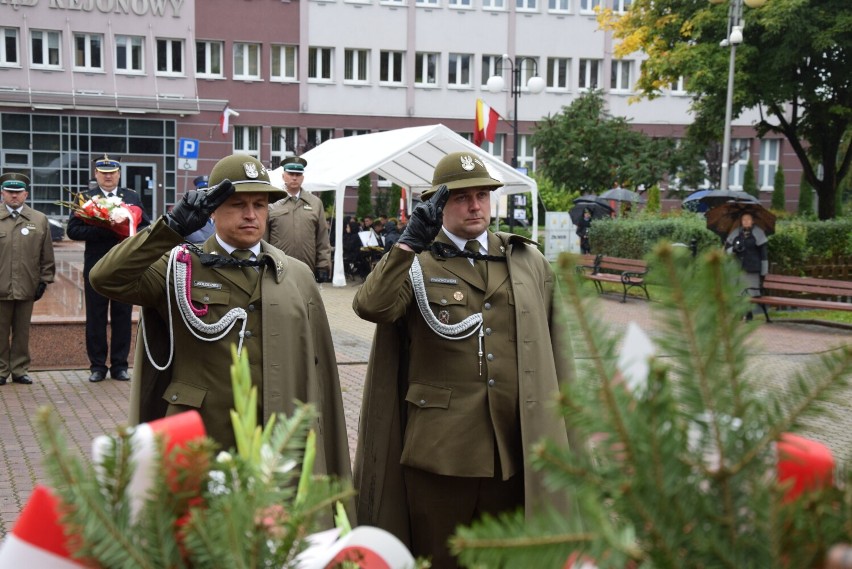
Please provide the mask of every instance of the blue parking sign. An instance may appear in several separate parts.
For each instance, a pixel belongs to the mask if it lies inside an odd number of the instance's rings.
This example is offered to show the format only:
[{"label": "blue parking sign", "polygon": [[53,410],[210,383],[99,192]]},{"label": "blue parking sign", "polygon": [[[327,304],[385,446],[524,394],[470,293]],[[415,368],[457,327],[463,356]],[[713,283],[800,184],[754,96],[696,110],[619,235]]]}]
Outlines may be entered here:
[{"label": "blue parking sign", "polygon": [[199,152],[199,139],[179,138],[179,148],[178,159],[197,159]]}]

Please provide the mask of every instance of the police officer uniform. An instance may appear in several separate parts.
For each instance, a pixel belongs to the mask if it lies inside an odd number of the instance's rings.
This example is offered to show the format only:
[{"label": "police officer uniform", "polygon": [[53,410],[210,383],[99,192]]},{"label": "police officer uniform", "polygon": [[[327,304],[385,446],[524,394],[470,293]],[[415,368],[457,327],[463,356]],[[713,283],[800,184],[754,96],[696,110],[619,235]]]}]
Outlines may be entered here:
[{"label": "police officer uniform", "polygon": [[[241,265],[232,258],[233,247],[214,234],[199,249],[189,246],[174,228],[173,217],[181,204],[153,225],[110,251],[91,271],[92,284],[101,294],[143,307],[131,392],[131,422],[146,421],[195,408],[201,415],[208,434],[227,449],[235,444],[229,413],[234,401],[228,370],[231,364],[231,345],[248,352],[253,386],[258,387],[258,416],[264,424],[273,413],[292,413],[295,400],[312,403],[321,414],[316,427],[318,435],[317,470],[349,478],[351,471],[342,401],[330,329],[322,300],[311,271],[261,239],[254,247],[255,262]],[[246,155],[233,155],[220,160],[209,175],[212,185],[233,183],[236,192],[280,194],[281,190],[270,184],[267,171],[258,160]]]},{"label": "police officer uniform", "polygon": [[[267,229],[267,240],[290,256],[304,262],[317,276],[319,280],[327,280],[331,264],[331,250],[329,234],[324,207],[320,199],[301,187],[297,195],[287,193],[284,198],[270,205],[270,214]],[[284,172],[303,174],[308,162],[300,157],[288,157],[281,162]]]},{"label": "police officer uniform", "polygon": [[33,380],[27,375],[30,362],[29,345],[29,331],[34,301],[40,299],[48,283],[53,283],[55,272],[54,255],[48,219],[45,215],[31,208],[23,201],[15,207],[6,198],[12,194],[25,201],[31,180],[25,175],[18,173],[7,173],[0,176],[0,183],[5,203],[0,208],[0,385],[4,385],[10,377],[14,383],[31,384]]},{"label": "police officer uniform", "polygon": [[[546,502],[560,509],[565,497],[550,495],[538,473],[533,472],[524,458],[543,435],[558,444],[568,444],[564,421],[544,405],[558,391],[560,382],[571,378],[570,347],[556,322],[555,281],[551,267],[532,242],[519,236],[488,231],[470,248],[481,257],[473,262],[463,254],[464,240],[450,234],[444,226],[431,248],[417,254],[395,246],[385,255],[356,294],[352,308],[364,319],[378,323],[364,395],[355,466],[359,523],[381,526],[410,544],[415,555],[432,556],[435,567],[455,567],[445,542],[458,524],[467,524],[484,512],[493,514],[523,506],[529,512]],[[426,200],[443,184],[449,189],[500,187],[479,159],[465,152],[448,154],[436,167],[432,189],[422,195]],[[485,262],[483,275],[475,265]]]},{"label": "police officer uniform", "polygon": [[[121,241],[120,237],[110,229],[86,223],[72,212],[69,218],[66,230],[68,237],[73,240],[85,241],[83,277],[84,276],[86,320],[86,347],[90,365],[90,381],[97,382],[104,380],[108,369],[114,379],[129,380],[128,359],[131,340],[131,329],[132,305],[120,302],[112,301],[96,292],[89,283],[89,274],[92,268],[104,255]],[[127,204],[138,206],[142,211],[142,217],[136,229],[141,229],[151,223],[145,212],[139,195],[132,189],[117,187],[109,193],[98,186],[83,193],[85,199],[113,194]],[[106,155],[95,161],[95,170],[104,173],[120,173],[120,162]],[[107,338],[107,321],[110,325],[109,342]],[[106,361],[109,351],[109,369]]]}]

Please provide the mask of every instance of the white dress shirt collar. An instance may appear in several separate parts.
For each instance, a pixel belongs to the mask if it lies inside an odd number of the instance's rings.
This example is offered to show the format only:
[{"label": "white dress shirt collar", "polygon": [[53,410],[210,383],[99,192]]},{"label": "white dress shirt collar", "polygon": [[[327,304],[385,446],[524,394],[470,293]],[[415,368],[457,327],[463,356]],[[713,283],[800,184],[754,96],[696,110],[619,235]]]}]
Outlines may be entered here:
[{"label": "white dress shirt collar", "polygon": [[[229,244],[222,240],[217,233],[215,236],[218,243],[229,255],[235,250],[239,248]],[[258,243],[248,249],[253,253],[253,259],[258,258],[260,251],[260,243]]]}]

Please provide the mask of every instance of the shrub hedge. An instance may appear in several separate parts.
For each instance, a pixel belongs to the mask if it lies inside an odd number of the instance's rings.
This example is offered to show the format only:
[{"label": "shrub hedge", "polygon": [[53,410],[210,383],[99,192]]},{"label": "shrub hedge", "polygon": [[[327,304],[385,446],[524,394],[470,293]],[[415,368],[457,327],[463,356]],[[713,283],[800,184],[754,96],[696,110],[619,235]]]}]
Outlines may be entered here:
[{"label": "shrub hedge", "polygon": [[[707,229],[703,215],[687,212],[662,217],[640,214],[634,218],[610,220],[596,220],[591,224],[590,239],[593,253],[601,253],[610,256],[641,259],[651,252],[656,243],[662,240],[689,245],[695,238],[699,252],[722,245],[722,238]],[[800,218],[777,221],[775,234],[769,237],[769,261],[780,273],[794,271],[806,265],[828,264],[835,260],[852,256],[852,218],[847,217],[828,221],[805,220]]]}]

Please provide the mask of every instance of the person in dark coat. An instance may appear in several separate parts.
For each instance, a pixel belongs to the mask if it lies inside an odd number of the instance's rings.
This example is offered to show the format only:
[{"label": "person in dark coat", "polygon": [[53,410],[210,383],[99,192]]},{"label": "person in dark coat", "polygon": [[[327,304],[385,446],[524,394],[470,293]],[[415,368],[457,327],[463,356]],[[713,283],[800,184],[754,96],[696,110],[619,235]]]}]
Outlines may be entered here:
[{"label": "person in dark coat", "polygon": [[[730,233],[725,243],[725,250],[730,254],[734,254],[739,261],[743,270],[739,283],[744,294],[751,296],[761,296],[761,290],[763,279],[768,272],[768,247],[766,234],[761,228],[754,225],[753,215],[745,213],[741,216],[739,226]],[[753,313],[750,309],[743,318],[748,321],[753,320]]]},{"label": "person in dark coat", "polygon": [[[120,243],[121,238],[109,228],[88,224],[72,212],[69,218],[66,231],[71,240],[85,241],[83,276],[84,276],[86,320],[86,347],[90,365],[89,382],[99,382],[105,379],[108,371],[114,380],[129,381],[128,358],[131,341],[131,325],[132,305],[111,300],[99,294],[90,286],[89,275],[92,267],[114,247]],[[133,190],[119,187],[121,162],[106,155],[95,161],[95,178],[98,186],[85,192],[85,198],[90,199],[95,196],[118,197],[126,204],[136,206],[143,210],[137,230],[150,225],[150,220],[145,212],[139,195]],[[107,340],[107,324],[108,320],[110,324],[110,341]],[[109,368],[106,360],[109,352]]]},{"label": "person in dark coat", "polygon": [[583,210],[583,216],[576,227],[576,233],[580,239],[581,254],[590,254],[591,251],[589,235],[592,218],[591,211],[587,208]]},{"label": "person in dark coat", "polygon": [[385,252],[388,252],[398,240],[400,236],[400,234],[397,229],[396,222],[390,219],[385,225],[384,234],[384,244]]}]

